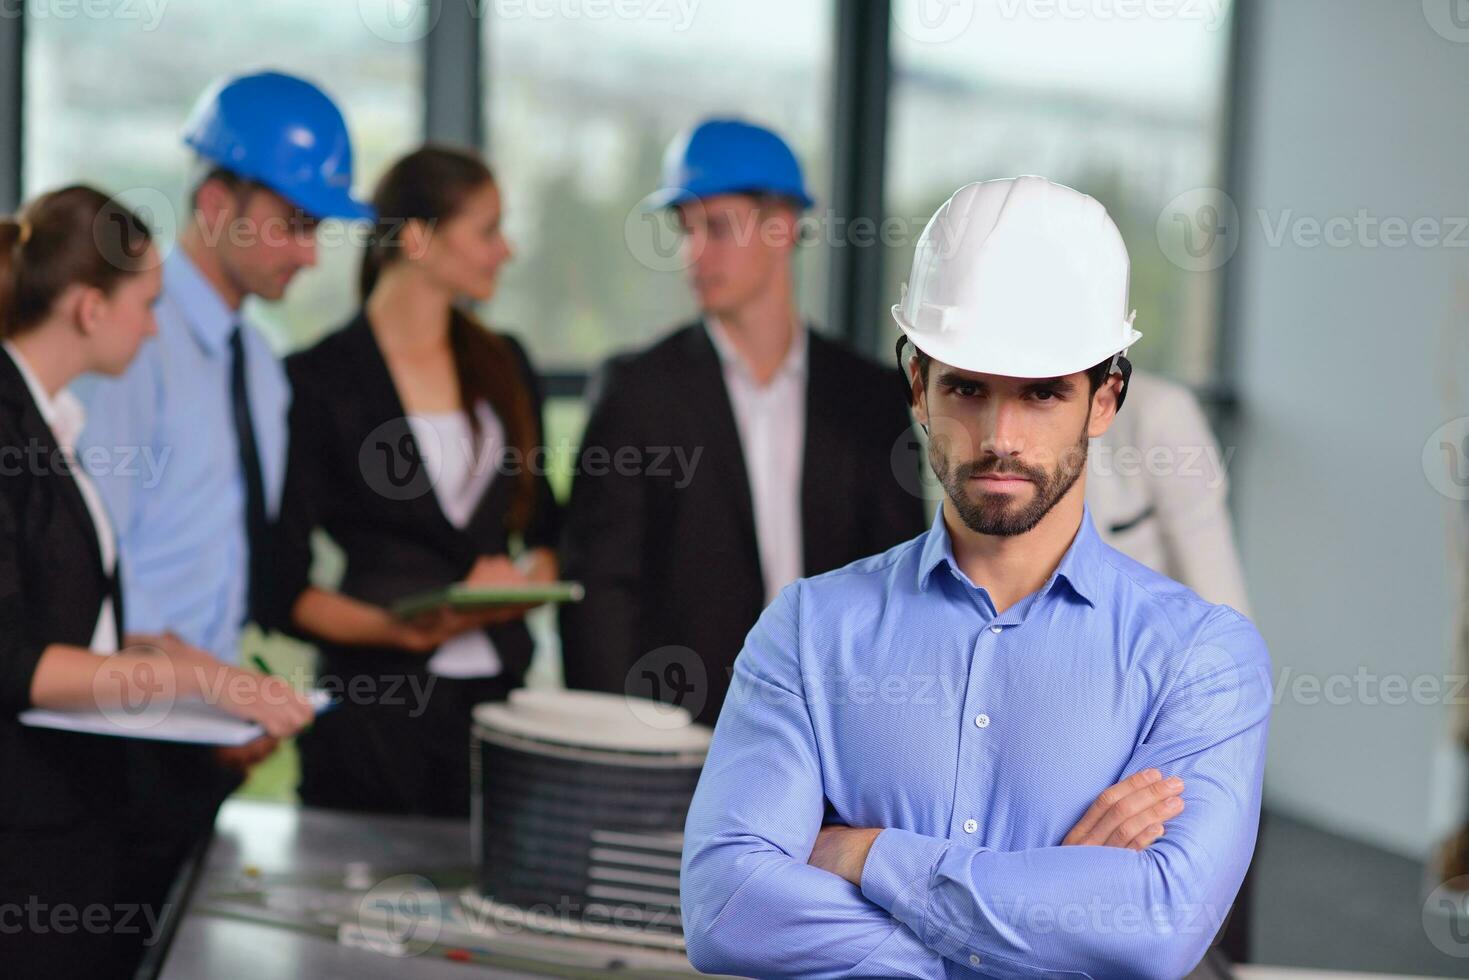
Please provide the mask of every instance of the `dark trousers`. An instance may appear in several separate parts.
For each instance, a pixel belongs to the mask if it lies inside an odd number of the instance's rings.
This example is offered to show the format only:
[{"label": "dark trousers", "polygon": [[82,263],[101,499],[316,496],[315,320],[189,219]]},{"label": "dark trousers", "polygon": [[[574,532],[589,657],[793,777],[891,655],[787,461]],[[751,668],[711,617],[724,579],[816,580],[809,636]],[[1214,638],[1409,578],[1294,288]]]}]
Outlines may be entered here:
[{"label": "dark trousers", "polygon": [[[129,812],[125,830],[125,846],[121,857],[122,871],[128,886],[161,915],[178,915],[183,910],[167,908],[170,890],[183,871],[188,858],[212,835],[215,818],[222,803],[242,783],[242,776],[218,764],[211,746],[140,741],[129,744]],[[128,950],[134,965],[142,958],[147,948],[140,942]]]},{"label": "dark trousers", "polygon": [[140,949],[149,921],[135,896],[123,886],[119,862],[120,840],[110,825],[100,822],[63,830],[0,832],[0,959],[0,975],[19,980],[106,980],[131,976],[134,949]]},{"label": "dark trousers", "polygon": [[[311,731],[298,738],[302,772],[299,793],[305,805],[361,812],[423,815],[467,819],[470,812],[470,738],[472,709],[476,704],[506,699],[512,684],[502,677],[454,679],[424,674],[416,675],[416,685],[393,684],[384,676],[363,687],[383,696],[353,698],[351,678],[321,675],[317,683],[346,692],[340,705],[317,719]],[[396,697],[382,693],[397,690]]]}]

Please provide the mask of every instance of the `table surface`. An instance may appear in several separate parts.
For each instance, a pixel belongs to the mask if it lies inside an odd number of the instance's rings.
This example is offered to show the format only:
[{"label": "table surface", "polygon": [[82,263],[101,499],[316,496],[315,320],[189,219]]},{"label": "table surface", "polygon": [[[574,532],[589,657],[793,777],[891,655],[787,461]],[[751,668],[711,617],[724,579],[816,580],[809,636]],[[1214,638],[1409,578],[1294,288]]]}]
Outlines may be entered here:
[{"label": "table surface", "polygon": [[[314,922],[323,896],[349,888],[356,902],[365,887],[370,895],[405,880],[428,884],[420,875],[447,881],[464,880],[473,867],[468,824],[459,821],[357,815],[278,804],[231,800],[220,810],[215,836],[162,966],[161,980],[185,980],[271,977],[286,980],[346,977],[356,980],[387,978],[448,978],[587,977],[603,975],[604,970],[534,962],[537,950],[562,952],[570,947],[617,952],[619,947],[540,938],[506,946],[490,943],[523,969],[505,968],[506,956],[468,964],[445,959],[442,944],[409,959],[340,943],[333,929]],[[1237,980],[1400,980],[1396,978],[1266,966],[1236,967]],[[657,971],[637,970],[637,976],[694,974],[683,959],[671,964],[664,955]],[[242,905],[229,899],[252,891],[259,897],[253,916],[237,914]],[[456,886],[447,886],[436,894],[447,903],[457,902]]]},{"label": "table surface", "polygon": [[[415,881],[447,905],[457,905],[459,886],[468,880],[473,868],[468,824],[460,821],[359,815],[270,803],[231,800],[220,811],[214,837],[159,974],[162,980],[269,977],[284,980],[348,977],[357,980],[384,978],[583,977],[603,975],[586,956],[612,956],[628,966],[655,964],[658,968],[638,975],[681,976],[695,973],[682,956],[646,954],[609,944],[528,935],[465,935],[436,930],[428,938],[439,942],[431,948],[409,950],[410,959],[338,941],[342,918],[350,931],[364,898]],[[457,962],[443,955],[451,942],[454,948],[476,952],[472,963]],[[423,876],[451,883],[436,890]]]},{"label": "table surface", "polygon": [[1235,977],[1239,980],[1420,980],[1420,977],[1313,970],[1302,968],[1250,965],[1235,967]]}]

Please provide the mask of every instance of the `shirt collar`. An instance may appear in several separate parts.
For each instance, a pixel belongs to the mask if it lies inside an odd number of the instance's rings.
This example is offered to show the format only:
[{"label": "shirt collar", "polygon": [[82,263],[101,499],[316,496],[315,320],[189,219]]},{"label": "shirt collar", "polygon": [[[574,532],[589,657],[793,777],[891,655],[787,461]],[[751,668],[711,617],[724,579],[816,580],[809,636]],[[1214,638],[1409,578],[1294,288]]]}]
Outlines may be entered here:
[{"label": "shirt collar", "polygon": [[218,354],[224,350],[239,320],[238,312],[231,309],[181,248],[175,248],[164,262],[163,273],[164,289],[168,299],[177,305],[183,318],[199,342],[211,353]]},{"label": "shirt collar", "polygon": [[18,369],[44,421],[51,430],[59,446],[69,452],[74,449],[76,441],[85,425],[85,411],[81,401],[66,388],[59,390],[54,397],[49,395],[14,342],[8,340],[3,343],[4,349]]},{"label": "shirt collar", "polygon": [[[1055,571],[1039,591],[1038,595],[1046,595],[1053,589],[1058,580],[1066,582],[1081,599],[1094,607],[1099,594],[1096,579],[1101,543],[1093,525],[1089,504],[1085,504],[1079,529]],[[920,591],[927,590],[933,572],[944,563],[959,574],[964,575],[954,557],[951,540],[944,521],[942,504],[936,510],[934,521],[926,535],[920,555],[917,583]]]},{"label": "shirt collar", "polygon": [[[734,346],[728,335],[727,329],[712,315],[706,315],[704,319],[706,330],[722,364],[728,367],[732,366],[748,378],[753,379],[747,363]],[[786,376],[803,376],[807,370],[809,343],[807,326],[798,322],[793,333],[792,341],[785,357],[769,383]]]}]

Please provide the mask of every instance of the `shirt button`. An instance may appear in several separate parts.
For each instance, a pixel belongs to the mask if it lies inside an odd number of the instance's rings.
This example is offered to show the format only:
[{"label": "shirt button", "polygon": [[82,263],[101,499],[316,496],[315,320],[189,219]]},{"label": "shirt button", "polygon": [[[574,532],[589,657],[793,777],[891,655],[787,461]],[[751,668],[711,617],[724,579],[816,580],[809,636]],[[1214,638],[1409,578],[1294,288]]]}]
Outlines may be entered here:
[{"label": "shirt button", "polygon": [[973,819],[968,819],[963,823],[963,828],[966,833],[974,833],[977,829],[977,822]]},{"label": "shirt button", "polygon": [[971,966],[978,966],[981,960],[978,954],[970,954],[969,958],[969,962]]},{"label": "shirt button", "polygon": [[994,634],[998,634],[1002,632],[1002,627],[998,626],[991,626],[990,631]]},{"label": "shirt button", "polygon": [[990,719],[987,714],[981,713],[975,717],[974,721],[977,727],[982,728],[988,727],[990,723]]}]

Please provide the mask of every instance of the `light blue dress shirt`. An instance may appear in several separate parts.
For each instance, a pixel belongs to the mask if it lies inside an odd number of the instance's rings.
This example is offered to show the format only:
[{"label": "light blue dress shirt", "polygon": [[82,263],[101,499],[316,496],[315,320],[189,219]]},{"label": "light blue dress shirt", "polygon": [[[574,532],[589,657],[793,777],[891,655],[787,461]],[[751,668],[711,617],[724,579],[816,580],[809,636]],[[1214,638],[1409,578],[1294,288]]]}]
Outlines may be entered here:
[{"label": "light blue dress shirt", "polygon": [[[1183,977],[1202,958],[1232,904],[1252,854],[1257,828],[1271,691],[1269,655],[1254,625],[1229,607],[1214,605],[1100,542],[1088,511],[1056,571],[1039,591],[998,615],[988,593],[958,569],[941,507],[930,532],[881,554],[788,586],[758,620],[740,655],[685,828],[681,911],[692,961],[704,972],[787,977]],[[1149,766],[1185,779],[1185,809],[1148,850],[1058,845],[1103,789]],[[806,863],[823,822],[883,829],[872,845],[859,887]]]},{"label": "light blue dress shirt", "polygon": [[[239,459],[232,406],[230,337],[241,316],[229,308],[180,248],[164,261],[162,294],[157,310],[158,335],[145,343],[125,375],[91,380],[77,388],[86,405],[87,421],[78,449],[79,458],[93,476],[116,527],[124,586],[125,619],[130,632],[174,631],[185,640],[228,662],[237,662],[240,633],[247,607],[248,559],[245,511],[245,479]],[[259,332],[246,324],[243,331],[248,394],[270,516],[277,514],[284,475],[290,389],[283,367]]]}]

